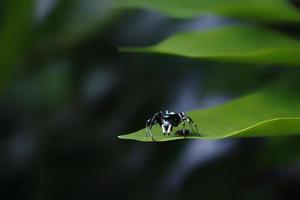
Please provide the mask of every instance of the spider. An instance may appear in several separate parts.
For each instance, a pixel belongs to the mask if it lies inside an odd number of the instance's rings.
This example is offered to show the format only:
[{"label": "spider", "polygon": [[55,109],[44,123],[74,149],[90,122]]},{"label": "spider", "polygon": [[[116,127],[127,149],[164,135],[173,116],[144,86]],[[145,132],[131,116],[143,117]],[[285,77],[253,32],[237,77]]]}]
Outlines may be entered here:
[{"label": "spider", "polygon": [[[194,131],[195,129],[197,134],[198,133],[198,129],[196,124],[194,122],[186,113],[182,112],[177,113],[175,112],[170,112],[167,110],[164,112],[161,111],[156,113],[150,118],[146,121],[146,137],[151,136],[153,141],[154,140],[152,132],[152,126],[158,124],[160,125],[162,129],[162,133],[165,135],[170,135],[170,134],[173,129],[173,127],[177,127],[181,122],[183,126],[183,129],[176,132],[176,134],[186,136],[184,135],[188,135],[192,132],[196,132]],[[185,128],[186,122],[190,125],[188,129]]]}]

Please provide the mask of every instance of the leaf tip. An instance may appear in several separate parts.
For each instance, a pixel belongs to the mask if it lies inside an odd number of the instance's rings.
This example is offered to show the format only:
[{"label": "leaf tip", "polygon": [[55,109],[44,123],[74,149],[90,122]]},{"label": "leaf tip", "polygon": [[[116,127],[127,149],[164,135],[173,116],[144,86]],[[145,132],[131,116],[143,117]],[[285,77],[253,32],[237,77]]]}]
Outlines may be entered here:
[{"label": "leaf tip", "polygon": [[127,53],[138,53],[151,52],[151,50],[149,48],[145,47],[118,47],[118,51],[120,52]]},{"label": "leaf tip", "polygon": [[118,139],[125,139],[124,135],[120,135],[116,137],[120,138]]}]

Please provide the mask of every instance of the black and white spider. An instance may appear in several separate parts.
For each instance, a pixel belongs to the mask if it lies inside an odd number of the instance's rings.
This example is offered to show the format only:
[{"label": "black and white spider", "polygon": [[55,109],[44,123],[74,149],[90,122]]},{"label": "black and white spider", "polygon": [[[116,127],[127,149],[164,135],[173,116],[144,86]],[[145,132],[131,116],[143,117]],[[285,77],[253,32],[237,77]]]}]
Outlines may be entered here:
[{"label": "black and white spider", "polygon": [[[173,129],[173,127],[178,127],[182,122],[183,129],[175,133],[182,135],[188,135],[192,132],[194,132],[198,133],[198,129],[196,124],[194,122],[186,113],[182,112],[177,113],[175,112],[170,112],[167,110],[164,112],[160,111],[160,112],[155,113],[152,117],[147,120],[146,125],[146,137],[151,136],[154,140],[152,132],[152,126],[159,124],[159,125],[162,129],[162,133],[165,135],[170,135],[170,134]],[[188,123],[189,127],[190,128],[186,129],[186,123]]]}]

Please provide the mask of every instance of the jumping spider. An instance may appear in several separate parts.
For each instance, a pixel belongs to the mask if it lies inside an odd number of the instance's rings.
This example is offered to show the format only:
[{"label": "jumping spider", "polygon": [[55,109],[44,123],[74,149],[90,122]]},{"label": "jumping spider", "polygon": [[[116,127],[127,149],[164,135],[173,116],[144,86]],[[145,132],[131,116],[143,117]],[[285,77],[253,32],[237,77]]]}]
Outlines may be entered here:
[{"label": "jumping spider", "polygon": [[[170,135],[170,134],[173,129],[173,127],[177,127],[178,125],[182,123],[183,127],[183,129],[176,132],[176,134],[186,136],[184,135],[189,135],[190,133],[195,132],[198,134],[198,130],[197,126],[194,122],[186,113],[182,112],[177,113],[175,112],[170,112],[167,110],[164,112],[161,111],[156,113],[150,118],[146,121],[146,137],[151,136],[153,141],[154,140],[152,132],[152,126],[159,124],[159,125],[162,129],[162,133],[165,135]],[[186,123],[188,123],[189,127],[190,128],[186,129]]]}]

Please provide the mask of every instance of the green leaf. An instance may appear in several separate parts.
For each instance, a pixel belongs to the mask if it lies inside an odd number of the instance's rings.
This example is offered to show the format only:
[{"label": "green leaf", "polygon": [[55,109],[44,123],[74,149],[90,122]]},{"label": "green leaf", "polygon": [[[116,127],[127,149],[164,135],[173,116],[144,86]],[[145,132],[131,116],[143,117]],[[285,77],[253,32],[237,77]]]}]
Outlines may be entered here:
[{"label": "green leaf", "polygon": [[262,167],[267,168],[276,166],[279,167],[287,167],[293,165],[294,165],[299,162],[299,159],[300,149],[298,137],[292,136],[287,136],[283,137],[275,137],[269,138],[265,142],[264,148],[261,150],[258,156],[258,160],[257,164],[261,166]]},{"label": "green leaf", "polygon": [[[230,137],[246,137],[269,136],[275,136],[295,134],[300,134],[300,95],[286,88],[289,87],[273,87],[271,88],[262,89],[250,95],[237,99],[216,107],[204,110],[193,111],[188,114],[195,122],[198,126],[200,137],[196,133],[184,138],[203,139],[218,139]],[[169,136],[164,136],[161,132],[160,127],[156,126],[153,129],[153,134],[156,141],[164,141],[180,139],[185,139],[181,136],[177,136],[173,133]],[[129,139],[143,141],[152,141],[151,137],[145,137],[145,129],[143,129],[134,133],[118,136],[122,139]]]},{"label": "green leaf", "polygon": [[214,28],[206,30],[179,33],[169,38],[154,46],[137,48],[120,48],[121,51],[134,52],[157,53],[168,54],[193,58],[202,59],[245,62],[251,63],[274,64],[283,64],[296,65],[300,64],[300,42],[283,34],[277,33],[270,30],[252,26],[240,26],[230,26]]},{"label": "green leaf", "polygon": [[121,0],[120,3],[122,7],[129,8],[140,8],[158,11],[164,13],[173,17],[182,18],[193,17],[197,16],[201,14],[216,14],[234,17],[238,17],[250,19],[253,19],[271,22],[284,22],[282,21],[299,22],[300,20],[300,14],[297,9],[290,4],[288,0],[213,0],[162,0]]},{"label": "green leaf", "polygon": [[18,71],[17,67],[15,66],[25,55],[28,51],[28,49],[31,45],[30,43],[32,38],[33,32],[33,28],[35,23],[33,14],[35,0],[29,0],[26,1],[22,0],[12,0],[5,2],[5,9],[3,15],[2,23],[0,29],[0,58],[1,62],[0,85],[0,92],[5,89],[7,85]]},{"label": "green leaf", "polygon": [[109,1],[89,0],[90,1],[82,0],[69,0],[65,1],[58,1],[57,5],[52,13],[48,19],[42,30],[46,36],[50,38],[52,43],[56,45],[61,45],[65,47],[71,46],[77,44],[86,39],[102,32],[111,23],[112,19],[117,13],[115,9],[116,5],[114,0]]}]

